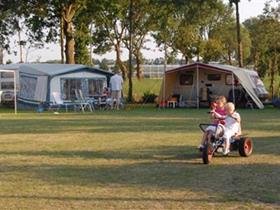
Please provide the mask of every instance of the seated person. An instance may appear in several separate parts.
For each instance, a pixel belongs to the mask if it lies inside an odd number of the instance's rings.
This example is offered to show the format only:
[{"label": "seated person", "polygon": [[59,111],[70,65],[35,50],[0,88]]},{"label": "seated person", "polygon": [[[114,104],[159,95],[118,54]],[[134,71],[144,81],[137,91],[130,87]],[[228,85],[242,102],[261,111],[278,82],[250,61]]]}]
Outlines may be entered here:
[{"label": "seated person", "polygon": [[223,129],[219,126],[220,127],[215,126],[217,125],[221,122],[219,121],[222,120],[225,118],[226,114],[224,107],[226,103],[226,99],[224,96],[220,96],[216,101],[211,104],[211,109],[210,114],[212,121],[213,125],[206,128],[205,133],[204,133],[202,138],[201,143],[198,147],[199,150],[203,149],[204,145],[207,140],[209,141],[212,135],[215,133],[218,135],[222,133]]},{"label": "seated person", "polygon": [[236,135],[241,135],[241,118],[239,114],[235,110],[235,106],[232,102],[228,103],[225,106],[226,113],[227,115],[225,119],[225,124],[223,137],[225,140],[225,146],[223,154],[226,155],[230,152],[230,138]]}]

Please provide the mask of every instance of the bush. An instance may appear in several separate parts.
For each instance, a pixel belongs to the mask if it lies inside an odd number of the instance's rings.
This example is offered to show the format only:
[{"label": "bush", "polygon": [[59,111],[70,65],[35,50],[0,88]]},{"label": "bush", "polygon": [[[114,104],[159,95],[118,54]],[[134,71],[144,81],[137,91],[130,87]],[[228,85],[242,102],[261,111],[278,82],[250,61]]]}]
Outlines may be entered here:
[{"label": "bush", "polygon": [[145,92],[142,98],[143,103],[154,103],[156,98],[157,98],[157,95],[148,91],[149,92]]}]

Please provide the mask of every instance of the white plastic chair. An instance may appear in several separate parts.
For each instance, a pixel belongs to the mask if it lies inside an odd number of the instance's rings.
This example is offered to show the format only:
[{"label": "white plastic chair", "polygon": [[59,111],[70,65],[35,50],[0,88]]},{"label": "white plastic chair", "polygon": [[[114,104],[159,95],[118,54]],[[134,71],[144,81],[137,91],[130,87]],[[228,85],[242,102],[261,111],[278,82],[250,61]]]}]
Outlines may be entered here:
[{"label": "white plastic chair", "polygon": [[85,99],[81,90],[79,89],[80,90],[75,90],[75,94],[78,101],[77,102],[77,103],[80,107],[83,112],[86,112],[84,111],[88,108],[90,112],[92,112],[94,108],[91,104],[90,102]]},{"label": "white plastic chair", "polygon": [[57,107],[57,110],[59,110],[61,106],[64,106],[67,113],[68,111],[68,106],[72,106],[76,104],[70,103],[65,103],[61,98],[61,94],[58,92],[53,92],[52,94],[54,101],[54,103],[52,104],[50,104],[50,108]]}]

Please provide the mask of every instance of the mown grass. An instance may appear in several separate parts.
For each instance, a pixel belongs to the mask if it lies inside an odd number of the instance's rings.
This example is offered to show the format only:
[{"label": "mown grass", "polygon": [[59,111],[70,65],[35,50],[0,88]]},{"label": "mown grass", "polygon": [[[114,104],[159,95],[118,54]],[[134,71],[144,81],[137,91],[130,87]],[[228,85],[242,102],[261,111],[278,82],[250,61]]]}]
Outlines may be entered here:
[{"label": "mown grass", "polygon": [[196,148],[201,136],[198,126],[199,123],[209,121],[205,110],[188,109],[174,110],[170,109],[160,110],[153,108],[140,108],[123,111],[113,112],[98,111],[92,114],[64,113],[57,115],[50,113],[21,113],[17,116],[6,113],[1,113],[0,158],[0,203],[1,209],[121,209],[273,209],[280,208],[280,129],[280,111],[275,109],[257,110],[240,110],[243,121],[243,133],[249,133],[254,140],[255,147],[254,154],[248,158],[242,158],[235,152],[228,157],[215,157],[212,165],[203,165]]}]

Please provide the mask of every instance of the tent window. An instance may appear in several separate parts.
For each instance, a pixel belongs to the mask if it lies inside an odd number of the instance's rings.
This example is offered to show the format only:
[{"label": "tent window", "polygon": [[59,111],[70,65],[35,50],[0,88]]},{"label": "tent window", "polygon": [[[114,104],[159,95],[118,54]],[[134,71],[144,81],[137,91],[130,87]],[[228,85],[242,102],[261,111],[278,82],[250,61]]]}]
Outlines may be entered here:
[{"label": "tent window", "polygon": [[20,78],[20,96],[24,98],[31,99],[35,98],[34,97],[37,84],[37,78],[23,75]]},{"label": "tent window", "polygon": [[63,99],[66,100],[75,100],[76,98],[75,94],[75,90],[81,89],[82,85],[82,80],[80,79],[63,79],[61,80],[62,84],[62,91]]},{"label": "tent window", "polygon": [[220,81],[221,79],[221,74],[208,74],[207,77],[208,81]]},{"label": "tent window", "polygon": [[193,85],[193,75],[191,74],[184,74],[180,75],[180,85]]},{"label": "tent window", "polygon": [[88,95],[92,96],[97,95],[102,95],[104,87],[105,87],[105,84],[103,79],[89,79],[88,82]]},{"label": "tent window", "polygon": [[12,72],[1,72],[1,78],[13,78],[14,77],[14,73]]},{"label": "tent window", "polygon": [[1,82],[1,87],[2,91],[4,89],[14,89],[14,82]]},{"label": "tent window", "polygon": [[[232,79],[232,75],[231,74],[227,74],[226,77],[226,82],[225,80],[226,85],[232,85],[233,83]],[[238,78],[237,80],[235,76],[234,78],[234,83],[235,85],[239,85],[239,83]]]}]

